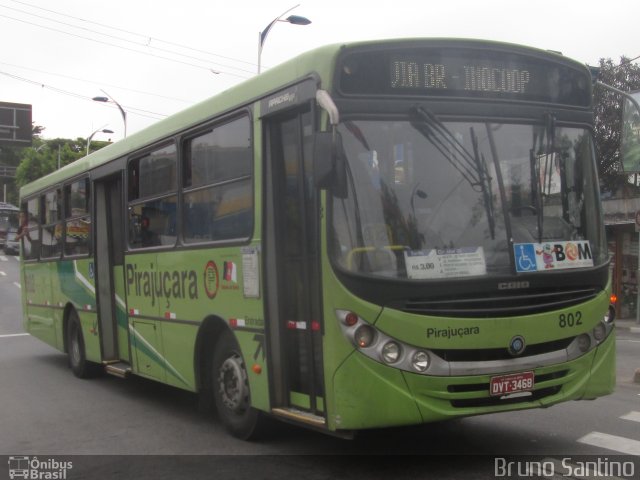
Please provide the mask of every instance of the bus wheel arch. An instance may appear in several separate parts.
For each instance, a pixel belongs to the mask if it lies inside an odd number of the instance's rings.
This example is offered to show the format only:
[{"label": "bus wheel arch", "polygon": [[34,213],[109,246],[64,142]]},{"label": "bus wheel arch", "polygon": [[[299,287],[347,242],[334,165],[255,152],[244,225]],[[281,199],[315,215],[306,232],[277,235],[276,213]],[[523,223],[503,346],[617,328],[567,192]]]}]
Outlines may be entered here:
[{"label": "bus wheel arch", "polygon": [[69,366],[75,376],[79,378],[91,378],[97,376],[101,370],[100,365],[86,359],[86,351],[83,333],[79,315],[73,306],[68,305],[65,309],[63,326],[64,338],[64,349],[68,356],[68,360]]}]

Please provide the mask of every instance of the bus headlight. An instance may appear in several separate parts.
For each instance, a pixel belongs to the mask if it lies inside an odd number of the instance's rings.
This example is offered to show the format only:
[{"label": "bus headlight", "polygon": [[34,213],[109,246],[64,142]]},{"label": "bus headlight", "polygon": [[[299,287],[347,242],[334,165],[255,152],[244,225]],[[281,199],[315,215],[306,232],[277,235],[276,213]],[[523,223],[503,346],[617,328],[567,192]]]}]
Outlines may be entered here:
[{"label": "bus headlight", "polygon": [[399,359],[401,355],[402,350],[399,344],[394,341],[388,341],[383,347],[381,352],[381,356],[384,362],[389,364],[396,363]]},{"label": "bus headlight", "polygon": [[354,334],[354,338],[356,345],[361,348],[365,348],[370,346],[374,342],[375,338],[375,330],[371,327],[367,325],[362,325],[358,327]]},{"label": "bus headlight", "polygon": [[422,351],[417,351],[412,358],[412,365],[414,369],[418,372],[424,372],[428,369],[430,364],[430,360],[429,356],[426,352]]},{"label": "bus headlight", "polygon": [[598,342],[604,339],[606,335],[606,326],[601,321],[593,330],[593,335],[594,337]]},{"label": "bus headlight", "polygon": [[615,319],[615,308],[613,305],[609,305],[607,311],[604,316],[604,322],[608,324],[612,323]]},{"label": "bus headlight", "polygon": [[582,334],[578,336],[578,347],[583,353],[588,351],[591,345],[591,339],[589,335],[585,334]]}]

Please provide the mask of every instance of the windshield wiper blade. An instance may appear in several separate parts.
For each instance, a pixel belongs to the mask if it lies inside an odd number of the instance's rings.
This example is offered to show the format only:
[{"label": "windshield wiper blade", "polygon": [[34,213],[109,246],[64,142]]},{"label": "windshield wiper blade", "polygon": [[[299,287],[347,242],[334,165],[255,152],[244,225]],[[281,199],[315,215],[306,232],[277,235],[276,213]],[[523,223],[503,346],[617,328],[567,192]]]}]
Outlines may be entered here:
[{"label": "windshield wiper blade", "polygon": [[484,157],[479,154],[477,135],[471,127],[471,136],[473,147],[473,156],[447,127],[430,111],[418,106],[413,110],[422,121],[421,123],[412,122],[412,125],[430,141],[471,186],[474,190],[483,194],[483,200],[492,239],[495,239],[495,217],[491,187],[491,179],[488,174]]},{"label": "windshield wiper blade", "polygon": [[477,136],[473,127],[471,127],[470,132],[474,154],[474,156],[480,178],[482,188],[483,198],[491,235],[491,239],[495,240],[495,215],[493,205],[493,197],[491,189],[491,178],[489,177],[484,156],[479,153],[478,142]]},{"label": "windshield wiper blade", "polygon": [[422,122],[420,123],[411,122],[413,126],[429,140],[461,175],[466,179],[475,191],[478,187],[482,188],[479,172],[474,158],[444,124],[431,112],[421,107],[414,107],[414,111]]}]

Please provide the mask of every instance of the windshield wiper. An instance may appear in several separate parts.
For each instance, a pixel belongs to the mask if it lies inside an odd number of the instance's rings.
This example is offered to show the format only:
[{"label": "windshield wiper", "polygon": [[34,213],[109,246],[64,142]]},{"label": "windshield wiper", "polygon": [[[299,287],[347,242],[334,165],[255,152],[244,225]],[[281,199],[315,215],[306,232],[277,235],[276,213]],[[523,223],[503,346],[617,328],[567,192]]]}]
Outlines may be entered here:
[{"label": "windshield wiper", "polygon": [[482,189],[482,184],[475,159],[466,149],[446,126],[431,112],[421,107],[415,107],[413,111],[415,112],[422,122],[411,122],[412,126],[433,144],[436,148],[476,191],[478,187]]},{"label": "windshield wiper", "polygon": [[471,127],[471,136],[473,147],[473,156],[446,126],[430,111],[419,106],[412,109],[422,122],[411,122],[412,126],[422,134],[462,176],[470,185],[474,191],[483,193],[483,200],[490,230],[491,238],[495,240],[495,217],[493,207],[493,199],[491,189],[491,178],[489,177],[484,156],[479,153],[477,136]]}]

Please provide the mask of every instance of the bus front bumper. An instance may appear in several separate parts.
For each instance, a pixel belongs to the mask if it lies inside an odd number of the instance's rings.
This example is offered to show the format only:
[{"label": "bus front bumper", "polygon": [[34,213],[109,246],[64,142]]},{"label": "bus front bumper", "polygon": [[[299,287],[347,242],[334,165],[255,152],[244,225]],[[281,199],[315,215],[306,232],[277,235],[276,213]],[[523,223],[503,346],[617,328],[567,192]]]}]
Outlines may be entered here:
[{"label": "bus front bumper", "polygon": [[490,396],[489,387],[492,375],[458,376],[427,376],[402,371],[376,362],[355,351],[340,367],[334,377],[335,412],[329,418],[330,427],[334,429],[359,429],[418,424],[467,416],[523,409],[546,407],[569,400],[592,399],[611,393],[615,385],[615,329],[599,346],[580,357],[571,361],[534,369],[535,384],[531,392],[500,396]]}]

